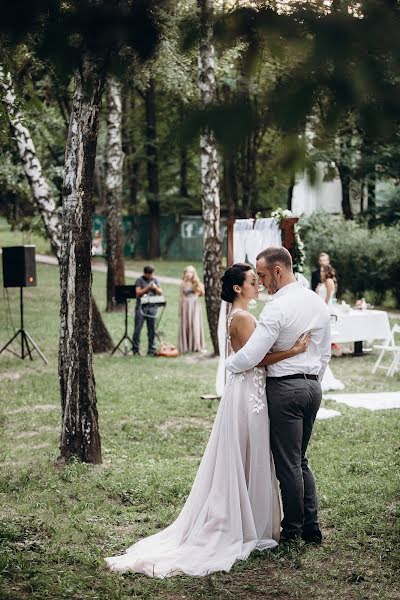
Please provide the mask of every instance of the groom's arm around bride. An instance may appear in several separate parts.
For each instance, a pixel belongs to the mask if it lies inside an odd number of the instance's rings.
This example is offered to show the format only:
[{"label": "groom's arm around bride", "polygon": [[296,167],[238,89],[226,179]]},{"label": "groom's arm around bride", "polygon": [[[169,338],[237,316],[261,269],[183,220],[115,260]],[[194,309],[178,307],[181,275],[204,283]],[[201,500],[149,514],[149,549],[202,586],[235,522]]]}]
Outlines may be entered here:
[{"label": "groom's arm around bride", "polygon": [[[274,249],[281,262],[267,263],[262,252],[257,259],[257,271],[260,281],[272,297],[272,301],[266,304],[260,315],[256,329],[246,344],[236,353],[226,360],[226,368],[234,374],[251,369],[260,364],[270,350],[278,351],[290,349],[297,339],[306,332],[311,332],[311,341],[307,353],[302,353],[270,366],[268,370],[268,376],[277,376],[300,373],[317,375],[320,382],[331,355],[330,316],[325,303],[314,293],[298,284],[293,274],[290,254],[283,248],[268,248],[268,257]],[[286,264],[282,262],[282,258],[286,259]]]}]

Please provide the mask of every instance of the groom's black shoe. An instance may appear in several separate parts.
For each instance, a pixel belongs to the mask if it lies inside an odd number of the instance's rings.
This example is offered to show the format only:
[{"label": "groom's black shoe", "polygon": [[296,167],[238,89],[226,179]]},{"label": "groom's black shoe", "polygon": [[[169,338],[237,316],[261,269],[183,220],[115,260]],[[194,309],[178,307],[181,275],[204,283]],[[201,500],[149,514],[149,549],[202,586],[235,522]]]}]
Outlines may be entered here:
[{"label": "groom's black shoe", "polygon": [[310,532],[304,531],[303,531],[301,536],[303,541],[308,544],[312,544],[319,545],[322,543],[322,534],[320,530],[318,529],[319,530],[308,531]]}]

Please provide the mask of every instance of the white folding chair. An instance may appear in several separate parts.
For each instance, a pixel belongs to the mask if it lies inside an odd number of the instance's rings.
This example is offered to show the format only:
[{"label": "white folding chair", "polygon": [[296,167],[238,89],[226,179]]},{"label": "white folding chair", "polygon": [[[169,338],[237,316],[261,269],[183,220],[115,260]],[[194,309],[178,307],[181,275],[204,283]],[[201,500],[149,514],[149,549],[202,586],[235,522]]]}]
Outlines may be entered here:
[{"label": "white folding chair", "polygon": [[[395,338],[396,334],[400,334],[400,325],[396,324],[392,328],[389,338],[383,344],[379,345],[374,345],[374,349],[381,350],[377,360],[372,370],[372,374],[376,372],[378,368],[387,370],[386,376],[393,376],[395,372],[398,368],[400,361],[400,345],[396,345],[396,340]],[[390,353],[392,357],[391,363],[387,366],[388,365],[381,365],[382,358],[386,352]]]}]

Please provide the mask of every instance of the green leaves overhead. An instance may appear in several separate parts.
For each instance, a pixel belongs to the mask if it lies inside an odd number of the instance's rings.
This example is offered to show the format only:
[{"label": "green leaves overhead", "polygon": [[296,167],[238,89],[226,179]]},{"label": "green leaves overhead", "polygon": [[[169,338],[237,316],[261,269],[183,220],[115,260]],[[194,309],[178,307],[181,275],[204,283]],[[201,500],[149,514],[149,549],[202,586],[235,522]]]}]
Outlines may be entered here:
[{"label": "green leaves overhead", "polygon": [[[240,68],[243,76],[250,78],[268,60],[276,74],[274,85],[260,89],[259,99],[268,109],[269,123],[289,135],[304,132],[305,125],[321,98],[325,101],[324,127],[331,134],[350,111],[357,114],[358,126],[372,139],[389,140],[397,130],[400,116],[400,10],[397,2],[386,0],[365,0],[361,2],[333,2],[331,8],[321,8],[321,3],[310,2],[288,3],[279,11],[268,6],[264,8],[246,7],[220,14],[214,25],[216,47],[222,51],[242,45]],[[241,131],[245,134],[251,121],[241,107],[237,112],[229,105],[225,107],[227,119],[222,108],[216,107],[203,116],[212,128],[216,127],[216,133],[223,145],[231,144],[231,127],[227,127],[228,116],[236,116],[235,127],[238,137]],[[195,17],[184,21],[183,47],[187,48],[198,42]],[[226,127],[219,127],[222,122]]]},{"label": "green leaves overhead", "polygon": [[233,103],[214,105],[212,107],[203,109],[199,108],[192,108],[182,124],[178,134],[184,143],[188,143],[200,134],[202,130],[209,128],[213,130],[218,143],[228,152],[236,150],[238,146],[243,139],[252,129],[255,125],[255,116],[250,103],[237,101]]},{"label": "green leaves overhead", "polygon": [[160,11],[166,4],[166,0],[138,0],[132,1],[124,0],[102,1],[86,0],[36,0],[32,2],[17,0],[10,2],[1,0],[2,18],[0,24],[0,32],[11,46],[25,41],[28,37],[35,42],[36,51],[41,58],[50,60],[66,72],[72,72],[79,64],[83,46],[96,55],[108,56],[113,53],[117,55],[121,48],[131,47],[140,61],[146,61],[153,55],[159,43],[162,27]]}]

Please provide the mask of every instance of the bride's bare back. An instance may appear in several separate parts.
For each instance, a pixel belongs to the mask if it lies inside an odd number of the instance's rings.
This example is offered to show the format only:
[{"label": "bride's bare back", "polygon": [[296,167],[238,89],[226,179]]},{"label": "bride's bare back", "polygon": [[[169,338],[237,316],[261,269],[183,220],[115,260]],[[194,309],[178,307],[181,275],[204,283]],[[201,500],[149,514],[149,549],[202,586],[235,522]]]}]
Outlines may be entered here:
[{"label": "bride's bare back", "polygon": [[230,336],[232,348],[235,353],[244,346],[256,328],[256,318],[244,309],[238,309],[233,316],[230,326]]}]

